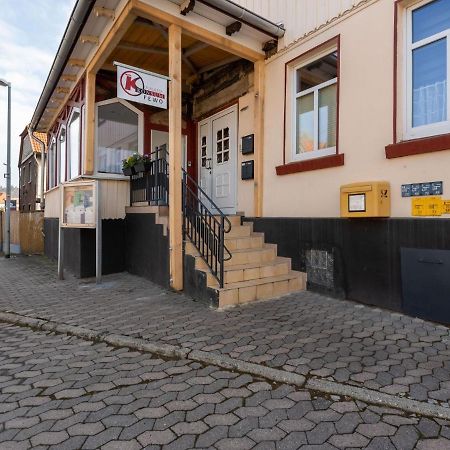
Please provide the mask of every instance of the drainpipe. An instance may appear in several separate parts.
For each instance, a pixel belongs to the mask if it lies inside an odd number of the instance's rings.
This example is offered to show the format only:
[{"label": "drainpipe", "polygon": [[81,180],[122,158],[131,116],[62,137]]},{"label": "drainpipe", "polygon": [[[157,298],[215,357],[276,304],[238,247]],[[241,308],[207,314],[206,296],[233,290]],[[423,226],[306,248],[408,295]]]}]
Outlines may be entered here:
[{"label": "drainpipe", "polygon": [[253,12],[229,0],[196,0],[219,11],[262,32],[276,39],[284,37],[285,32],[284,27],[280,24],[276,24]]}]

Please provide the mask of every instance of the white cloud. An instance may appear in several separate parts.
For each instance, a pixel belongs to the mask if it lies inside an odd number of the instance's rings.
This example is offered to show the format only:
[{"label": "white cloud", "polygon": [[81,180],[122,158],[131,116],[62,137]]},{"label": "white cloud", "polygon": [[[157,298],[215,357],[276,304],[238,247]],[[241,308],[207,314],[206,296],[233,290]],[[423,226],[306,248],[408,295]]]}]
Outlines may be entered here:
[{"label": "white cloud", "polygon": [[[17,166],[20,142],[19,135],[30,121],[46,79],[73,6],[74,0],[55,1],[51,0],[16,0],[0,7],[2,14],[0,21],[0,77],[12,83],[12,185],[18,185],[18,173]],[[0,185],[5,184],[3,175],[5,171],[3,164],[6,160],[6,127],[7,105],[7,89],[0,87]]]}]

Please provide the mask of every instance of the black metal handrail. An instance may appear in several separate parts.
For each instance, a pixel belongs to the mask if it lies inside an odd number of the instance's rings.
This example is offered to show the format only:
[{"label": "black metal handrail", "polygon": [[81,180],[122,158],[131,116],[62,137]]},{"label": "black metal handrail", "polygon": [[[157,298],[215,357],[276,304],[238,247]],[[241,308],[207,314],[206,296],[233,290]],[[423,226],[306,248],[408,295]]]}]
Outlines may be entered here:
[{"label": "black metal handrail", "polygon": [[[231,230],[231,222],[193,178],[183,169],[182,193],[183,197],[182,203],[183,213],[183,232],[184,238],[188,237],[210,269],[212,274],[218,281],[221,288],[224,286],[224,262],[230,260],[232,256],[230,252],[225,245],[225,234]],[[215,214],[210,210],[215,209]],[[208,207],[206,203],[210,203]]]},{"label": "black metal handrail", "polygon": [[169,192],[167,152],[165,148],[158,148],[150,154],[146,161],[141,163],[144,170],[130,176],[130,206],[137,202],[145,202],[150,205],[168,205],[168,198]]}]

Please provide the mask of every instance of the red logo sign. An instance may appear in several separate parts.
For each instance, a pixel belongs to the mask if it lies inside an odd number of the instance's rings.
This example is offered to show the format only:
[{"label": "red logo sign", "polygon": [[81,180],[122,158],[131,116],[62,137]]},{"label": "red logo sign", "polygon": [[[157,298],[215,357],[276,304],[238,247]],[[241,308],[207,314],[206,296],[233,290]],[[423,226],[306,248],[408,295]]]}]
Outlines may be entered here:
[{"label": "red logo sign", "polygon": [[139,96],[145,91],[144,86],[144,82],[140,75],[133,71],[128,70],[121,75],[120,82],[122,89],[128,94],[132,96]]}]

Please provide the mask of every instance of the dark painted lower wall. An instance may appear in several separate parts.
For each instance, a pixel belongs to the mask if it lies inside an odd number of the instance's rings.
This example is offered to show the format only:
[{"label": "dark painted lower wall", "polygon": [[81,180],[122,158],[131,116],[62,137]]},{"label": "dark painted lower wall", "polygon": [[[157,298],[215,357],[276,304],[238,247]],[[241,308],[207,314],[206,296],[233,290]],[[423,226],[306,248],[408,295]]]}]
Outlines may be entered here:
[{"label": "dark painted lower wall", "polygon": [[[64,266],[69,270],[77,277],[82,278],[95,276],[95,230],[91,229],[77,229],[64,229]],[[103,246],[102,267],[103,274],[117,273],[125,270],[125,239],[126,233],[125,220],[103,220],[102,223]],[[44,251],[45,255],[52,259],[57,260],[58,256],[58,236],[59,220],[56,218],[46,218],[44,221]]]},{"label": "dark painted lower wall", "polygon": [[[411,311],[410,305],[404,304],[409,301],[409,297],[404,299],[402,289],[402,270],[401,248],[450,250],[450,220],[443,219],[344,219],[286,218],[244,218],[254,223],[254,231],[265,233],[266,242],[278,244],[278,255],[292,258],[293,269],[308,272],[308,289],[381,307],[399,311]],[[427,264],[428,269],[433,271],[433,265]],[[450,322],[449,317],[440,321]],[[438,319],[427,314],[427,318]],[[434,293],[431,287],[430,296]]]},{"label": "dark painted lower wall", "polygon": [[155,224],[155,214],[148,214],[139,213],[135,214],[127,214],[126,219],[126,262],[125,266],[127,271],[133,274],[144,277],[164,287],[169,287],[169,237],[163,235],[163,225]]}]

